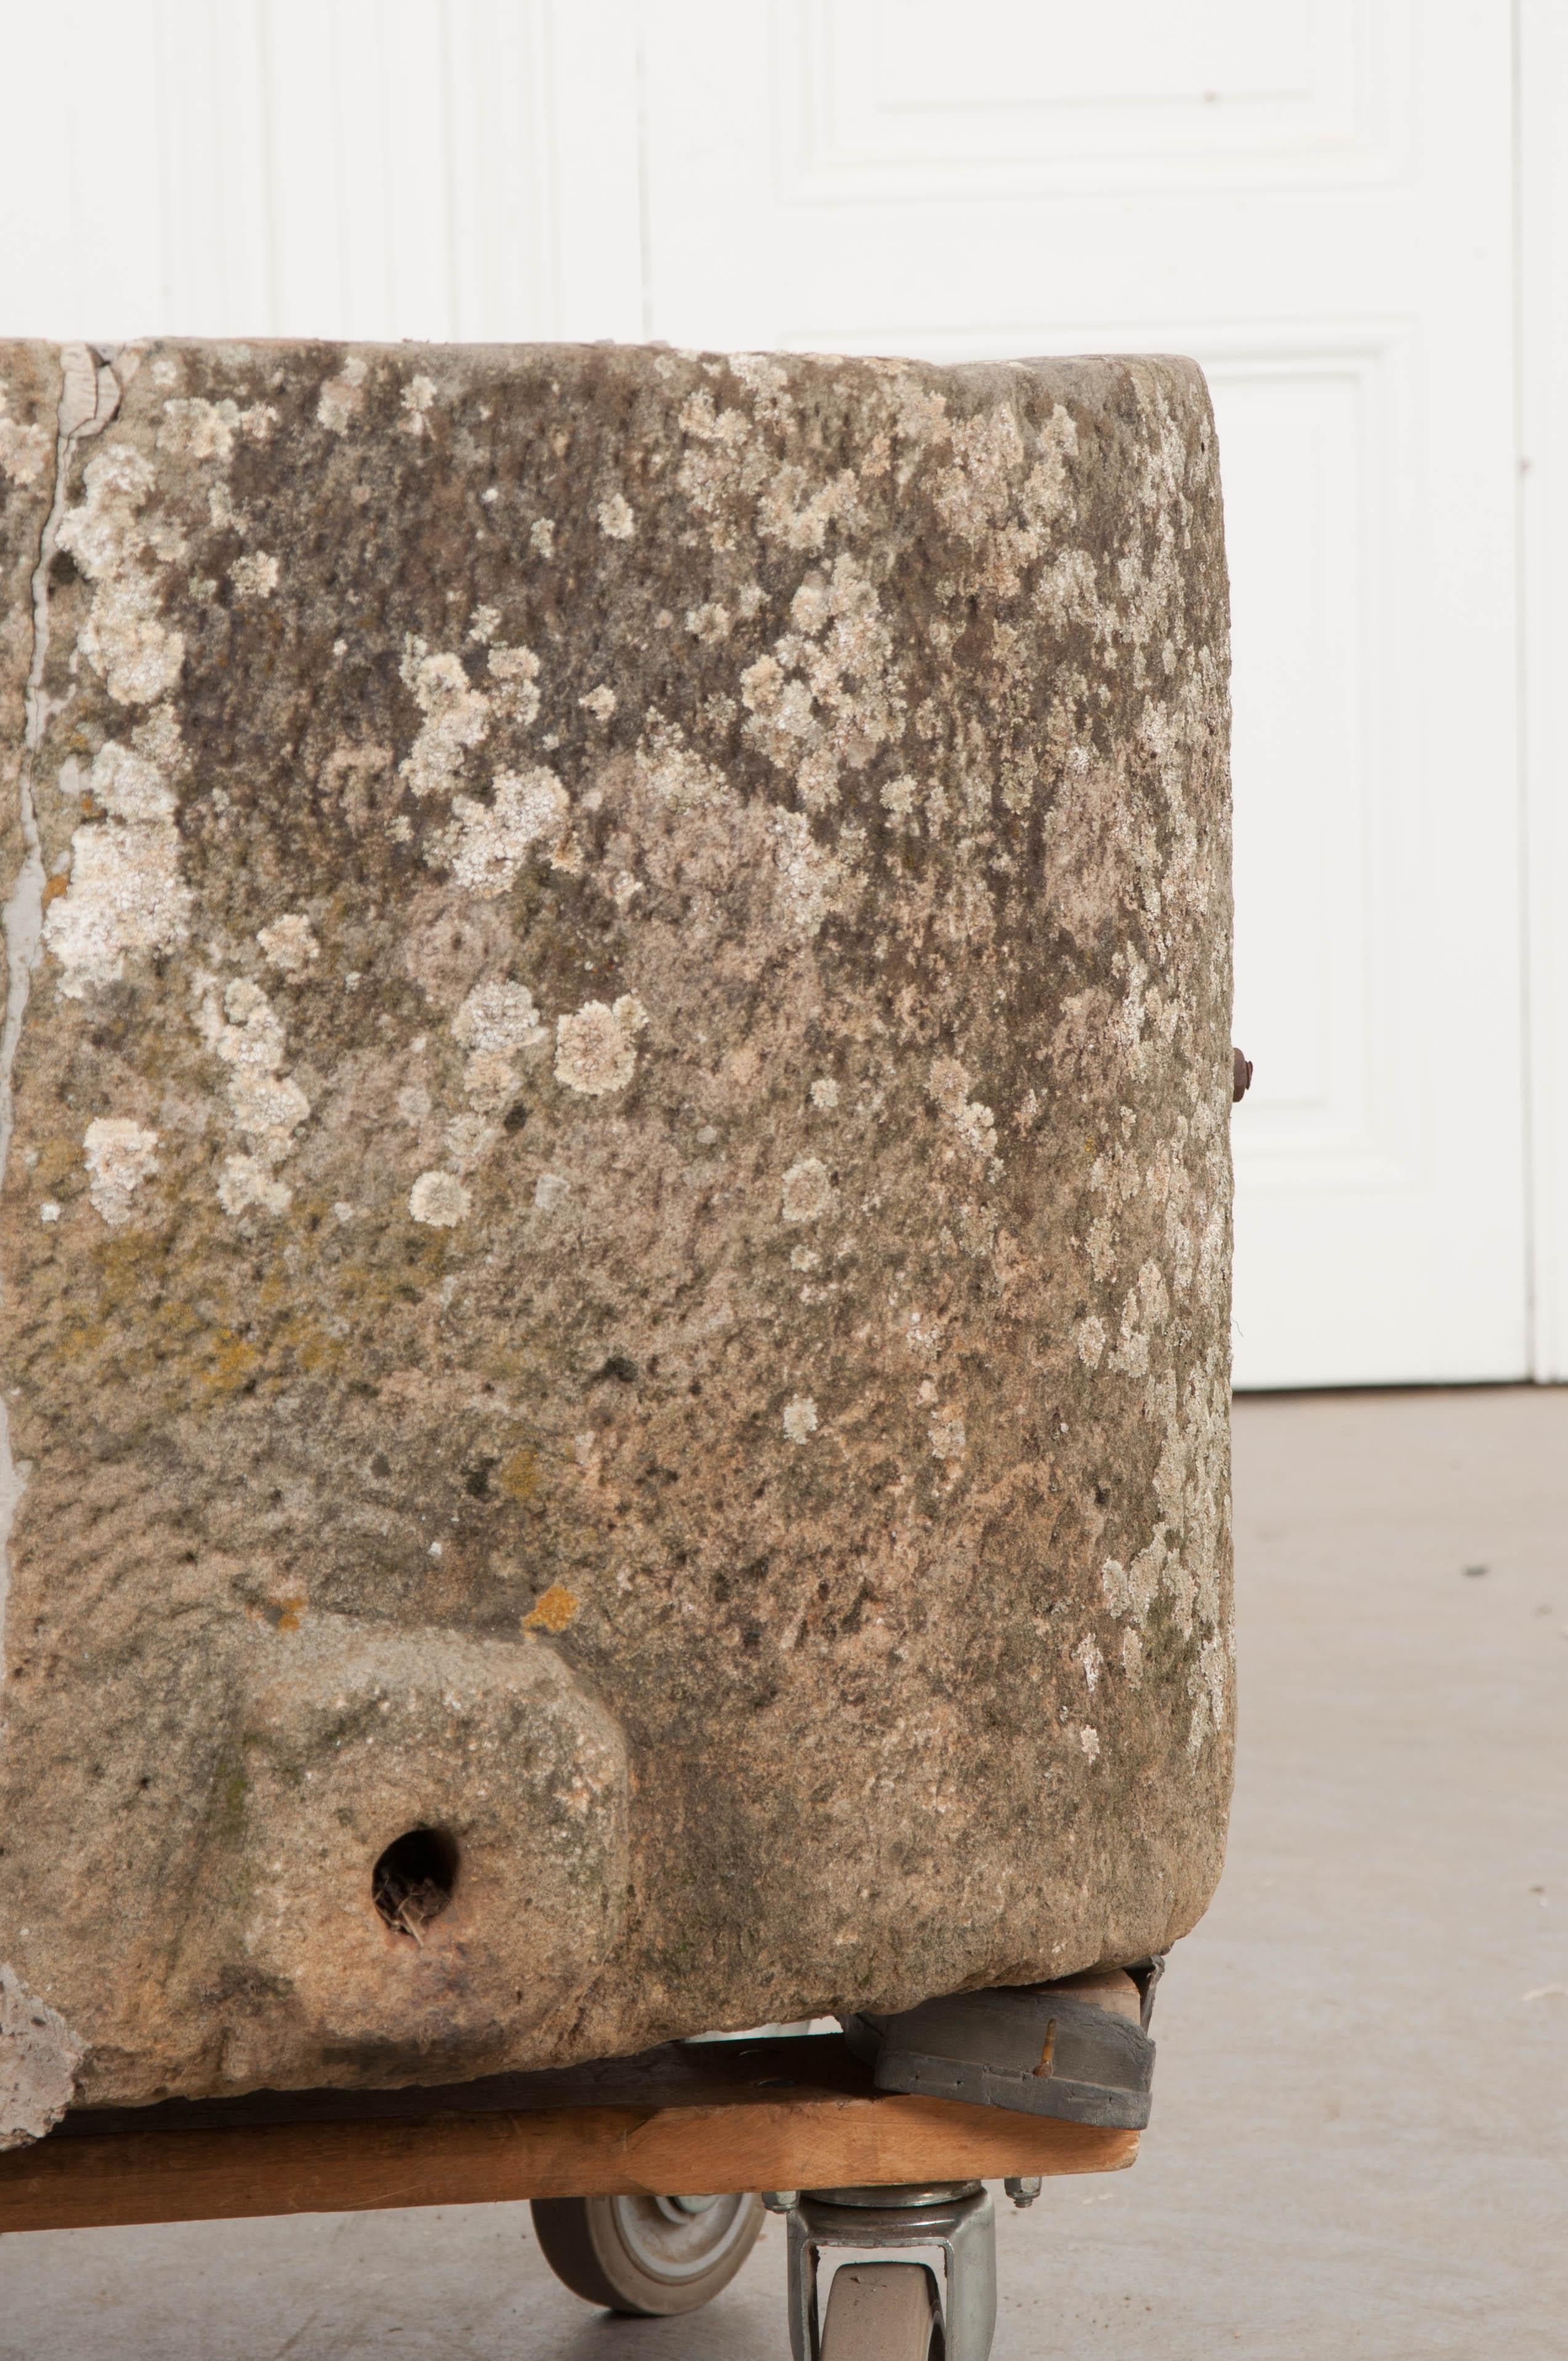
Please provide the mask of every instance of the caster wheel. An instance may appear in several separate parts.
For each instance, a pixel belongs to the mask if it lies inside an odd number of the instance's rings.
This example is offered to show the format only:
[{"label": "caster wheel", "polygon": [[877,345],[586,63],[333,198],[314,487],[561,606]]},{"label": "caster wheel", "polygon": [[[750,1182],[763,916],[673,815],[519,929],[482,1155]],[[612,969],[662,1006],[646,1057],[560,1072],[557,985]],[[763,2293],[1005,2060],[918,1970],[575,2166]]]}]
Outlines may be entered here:
[{"label": "caster wheel", "polygon": [[533,2201],[530,2208],[541,2248],[555,2277],[584,2301],[621,2313],[659,2317],[693,2311],[710,2301],[736,2276],[760,2235],[766,2215],[756,2194],[714,2196],[627,2196]]},{"label": "caster wheel", "polygon": [[945,2344],[938,2290],[934,2273],[927,2267],[914,2262],[841,2265],[832,2279],[822,2338],[820,2361],[943,2361]]}]

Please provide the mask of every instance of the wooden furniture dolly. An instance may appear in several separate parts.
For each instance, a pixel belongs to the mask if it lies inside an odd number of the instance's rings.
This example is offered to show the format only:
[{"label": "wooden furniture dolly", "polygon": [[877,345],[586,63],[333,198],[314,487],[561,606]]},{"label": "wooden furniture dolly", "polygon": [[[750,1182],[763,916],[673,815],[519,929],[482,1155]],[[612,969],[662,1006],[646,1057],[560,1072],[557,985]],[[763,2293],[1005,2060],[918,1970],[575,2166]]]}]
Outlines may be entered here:
[{"label": "wooden furniture dolly", "polygon": [[[442,2087],[257,2093],[228,2101],[177,2101],[129,2111],[74,2111],[44,2140],[0,2157],[0,2230],[15,2232],[528,2199],[551,2268],[581,2295],[617,2310],[659,2313],[694,2309],[729,2282],[753,2244],[767,2205],[790,2216],[790,2339],[800,2361],[985,2361],[994,2317],[993,2216],[984,2180],[1004,2180],[1016,2202],[1028,2202],[1045,2176],[1118,2170],[1134,2162],[1139,2134],[976,2105],[873,2091],[872,2074],[835,2033],[672,2044],[630,2059]],[[947,2288],[923,2262],[876,2260],[845,2264],[834,2277],[825,2322],[817,2318],[816,2258],[828,2246],[941,2249]],[[668,2195],[719,2188],[738,2197]]]}]

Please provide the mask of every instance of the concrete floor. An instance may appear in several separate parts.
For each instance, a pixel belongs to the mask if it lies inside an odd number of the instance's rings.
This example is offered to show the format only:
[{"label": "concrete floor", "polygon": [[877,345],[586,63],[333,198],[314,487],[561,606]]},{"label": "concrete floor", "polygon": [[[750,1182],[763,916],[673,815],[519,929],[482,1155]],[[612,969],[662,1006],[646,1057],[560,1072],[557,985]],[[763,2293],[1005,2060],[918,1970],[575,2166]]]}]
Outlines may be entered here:
[{"label": "concrete floor", "polygon": [[[1003,2214],[997,2361],[1211,2361],[1227,2352],[1255,2361],[1562,2361],[1568,2336],[1568,1391],[1508,1390],[1244,1400],[1236,1418],[1242,1688],[1241,1763],[1228,1872],[1210,1917],[1176,1953],[1160,1996],[1157,2116],[1135,2171],[1107,2182],[1058,2181],[1028,2215]],[[724,2299],[685,2323],[632,2323],[595,2315],[558,2288],[532,2247],[525,2208],[496,2207],[13,2238],[0,2254],[0,2356],[13,2361],[783,2361],[778,2225]]]}]

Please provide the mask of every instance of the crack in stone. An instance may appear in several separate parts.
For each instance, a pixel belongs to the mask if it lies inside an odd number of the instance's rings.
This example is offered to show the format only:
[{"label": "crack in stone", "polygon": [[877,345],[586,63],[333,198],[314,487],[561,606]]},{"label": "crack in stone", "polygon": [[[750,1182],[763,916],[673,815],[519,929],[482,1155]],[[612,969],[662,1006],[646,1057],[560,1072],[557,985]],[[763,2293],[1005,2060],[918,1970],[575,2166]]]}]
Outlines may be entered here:
[{"label": "crack in stone", "polygon": [[[125,381],[116,370],[115,351],[71,343],[60,348],[61,392],[58,407],[52,491],[30,583],[34,641],[24,691],[24,742],[18,778],[18,816],[25,853],[15,886],[0,917],[5,945],[6,993],[4,1023],[0,1029],[0,1186],[5,1182],[14,1127],[14,1067],[40,946],[45,878],[33,785],[33,760],[42,742],[49,719],[49,700],[43,685],[49,641],[49,578],[68,496],[70,461],[74,446],[101,434],[117,411]],[[0,1685],[5,1679],[4,1630],[9,1583],[9,1537],[26,1478],[12,1456],[6,1402],[0,1395]]]}]

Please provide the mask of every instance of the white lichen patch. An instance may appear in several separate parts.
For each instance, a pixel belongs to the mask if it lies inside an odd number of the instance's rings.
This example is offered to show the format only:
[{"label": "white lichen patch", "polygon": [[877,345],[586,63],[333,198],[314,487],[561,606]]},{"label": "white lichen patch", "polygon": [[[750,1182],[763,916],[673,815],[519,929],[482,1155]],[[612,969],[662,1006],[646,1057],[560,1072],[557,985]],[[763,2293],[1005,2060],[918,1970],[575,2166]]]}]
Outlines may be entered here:
[{"label": "white lichen patch", "polygon": [[286,915],[258,930],[256,939],[269,964],[284,975],[296,979],[307,973],[321,953],[307,917],[297,913]]},{"label": "white lichen patch", "polygon": [[344,434],[363,409],[367,364],[359,355],[349,355],[337,374],[322,384],[317,402],[316,416],[319,423],[334,434]]},{"label": "white lichen patch", "polygon": [[[1094,759],[1080,746],[1068,752],[1061,776],[1041,823],[1041,882],[1044,917],[1051,926],[1062,928],[1087,950],[1094,944],[1110,914],[1124,902],[1130,885],[1151,924],[1161,918],[1166,862],[1154,810],[1127,795],[1124,779],[1113,766]],[[1133,980],[1141,998],[1142,971]]]},{"label": "white lichen patch", "polygon": [[745,735],[775,766],[792,774],[806,809],[816,812],[838,804],[843,770],[860,771],[904,730],[905,703],[894,664],[894,644],[874,584],[847,552],[835,560],[830,572],[809,574],[798,588],[790,607],[793,628],[740,675],[740,688],[749,714]]},{"label": "white lichen patch", "polygon": [[987,583],[996,596],[1014,596],[1025,566],[1041,557],[1062,507],[1067,488],[1067,461],[1077,449],[1077,428],[1069,412],[1058,403],[1037,433],[1036,462],[1025,470],[1026,453],[1019,420],[1011,406],[998,405],[948,427],[950,460],[932,489],[935,504],[948,528],[984,555],[992,572]]},{"label": "white lichen patch", "polygon": [[758,500],[756,513],[757,529],[762,537],[798,553],[820,553],[831,526],[852,528],[859,517],[859,483],[853,471],[846,468],[826,482],[808,489],[812,480],[805,467],[788,463],[771,471]]},{"label": "white lichen patch", "polygon": [[523,1049],[543,1046],[550,1037],[528,987],[506,981],[488,980],[474,987],[452,1021],[454,1037],[469,1051],[464,1069],[464,1088],[471,1104],[480,1113],[500,1114],[510,1102],[521,1076],[517,1058]]},{"label": "white lichen patch", "polygon": [[291,1201],[291,1191],[275,1177],[276,1168],[292,1152],[295,1133],[311,1113],[310,1099],[282,1069],[286,1049],[286,1029],[261,987],[249,978],[236,978],[225,987],[220,1010],[212,979],[199,979],[198,1029],[230,1071],[226,1089],[233,1121],[246,1139],[246,1153],[227,1159],[217,1188],[220,1201],[230,1213],[250,1204],[273,1213],[283,1212]]},{"label": "white lichen patch", "polygon": [[1218,1633],[1203,1641],[1188,1683],[1195,1699],[1188,1740],[1189,1752],[1197,1753],[1209,1735],[1222,1730],[1225,1723],[1228,1653],[1224,1640]]},{"label": "white lichen patch", "polygon": [[773,809],[766,815],[778,883],[781,912],[792,931],[805,938],[816,937],[828,915],[851,915],[863,882],[856,878],[854,856],[858,841],[855,832],[846,828],[840,835],[840,851],[836,852],[816,841],[805,813]]},{"label": "white lichen patch", "polygon": [[733,794],[723,773],[692,750],[679,726],[667,722],[656,709],[650,708],[634,757],[639,779],[660,801],[676,813],[721,808],[734,803]]},{"label": "white lichen patch", "polygon": [[[488,644],[487,630],[494,609],[480,609],[480,630],[470,629],[469,637],[486,645],[488,688],[472,685],[461,656],[454,651],[430,652],[422,639],[408,636],[400,674],[426,717],[399,773],[421,797],[450,793],[461,776],[467,753],[488,737],[496,719],[530,728],[540,713],[539,657],[527,647]],[[497,783],[497,802],[509,784],[505,774]]]},{"label": "white lichen patch", "polygon": [[532,1199],[534,1210],[546,1213],[555,1211],[566,1201],[571,1191],[571,1182],[565,1177],[551,1173],[542,1173],[536,1180]]},{"label": "white lichen patch", "polygon": [[965,1422],[961,1411],[956,1408],[949,1408],[933,1414],[928,1421],[927,1433],[929,1449],[933,1456],[944,1461],[955,1461],[963,1457],[967,1449],[967,1434]]},{"label": "white lichen patch", "polygon": [[411,634],[406,641],[400,675],[426,717],[400,771],[416,795],[428,796],[449,792],[460,774],[466,753],[488,736],[490,727],[490,700],[485,693],[471,686],[460,655],[451,652],[430,653],[423,640]]},{"label": "white lichen patch", "polygon": [[618,700],[615,691],[607,685],[602,684],[578,699],[579,706],[602,724],[607,724],[616,712]]},{"label": "white lichen patch", "polygon": [[530,546],[535,554],[546,559],[554,556],[554,521],[545,518],[534,520],[530,529]]},{"label": "white lichen patch", "polygon": [[903,1326],[904,1341],[911,1351],[927,1358],[933,1357],[941,1351],[944,1339],[942,1323],[919,1307],[912,1307],[908,1312]]},{"label": "white lichen patch", "polygon": [[932,1097],[952,1125],[965,1147],[972,1152],[991,1159],[995,1156],[996,1130],[993,1112],[987,1106],[969,1099],[970,1077],[961,1064],[952,1058],[938,1058],[931,1065],[927,1084]]},{"label": "white lichen patch", "polygon": [[[252,521],[249,511],[241,509],[235,503],[227,482],[221,478],[208,489],[208,510],[210,520],[214,531],[244,533],[249,531]],[[216,588],[215,581],[211,591],[192,591],[192,595],[202,598],[203,603],[209,602]]]},{"label": "white lichen patch", "polygon": [[1082,1671],[1088,1687],[1091,1692],[1097,1685],[1104,1662],[1101,1650],[1091,1635],[1086,1635],[1074,1652],[1074,1658]]},{"label": "white lichen patch", "polygon": [[635,521],[632,510],[622,493],[618,490],[609,496],[598,504],[596,513],[600,531],[609,538],[622,541],[630,540],[635,531]]},{"label": "white lichen patch", "polygon": [[831,1210],[833,1191],[828,1169],[819,1159],[811,1156],[795,1163],[783,1175],[781,1213],[784,1222],[795,1224],[816,1221]]},{"label": "white lichen patch", "polygon": [[453,1021],[453,1035],[461,1044],[476,1051],[509,1053],[544,1042],[548,1036],[528,986],[506,981],[488,980],[473,988]]},{"label": "white lichen patch", "polygon": [[678,421],[688,442],[676,477],[680,489],[707,524],[710,546],[718,553],[735,546],[737,512],[741,503],[751,503],[757,534],[796,553],[820,553],[831,530],[852,530],[861,515],[861,489],[855,470],[846,467],[828,479],[792,459],[782,460],[756,424],[784,425],[795,407],[787,391],[743,374],[738,363],[734,370],[754,397],[755,415],[738,406],[719,410],[707,389],[689,396]]},{"label": "white lichen patch", "polygon": [[284,1153],[295,1129],[309,1113],[309,1102],[296,1085],[280,1075],[287,1043],[284,1027],[260,987],[248,978],[239,978],[229,983],[224,997],[225,1022],[214,1044],[218,1054],[232,1070],[228,1091],[236,1121],[274,1153]]},{"label": "white lichen patch", "polygon": [[84,998],[91,989],[122,980],[127,956],[167,952],[187,939],[192,896],[180,876],[180,840],[175,820],[177,799],[170,779],[179,762],[178,728],[166,707],[135,732],[130,748],[112,740],[101,746],[89,774],[92,796],[105,816],[73,831],[68,891],[49,903],[43,924],[43,941],[63,970],[59,988],[67,997]]},{"label": "white lichen patch", "polygon": [[90,1122],[83,1137],[83,1156],[90,1177],[89,1194],[93,1205],[109,1227],[121,1227],[131,1222],[136,1213],[135,1196],[141,1184],[159,1170],[156,1156],[159,1134],[127,1118],[104,1117]]},{"label": "white lichen patch", "polygon": [[166,399],[157,438],[158,449],[173,455],[226,465],[232,456],[237,435],[265,444],[279,422],[279,412],[270,405],[253,405],[243,411],[231,397],[215,401],[201,397]]},{"label": "white lichen patch", "polygon": [[1091,1270],[1097,1283],[1113,1278],[1118,1261],[1118,1246],[1116,1226],[1107,1215],[1099,1215],[1090,1224],[1085,1244]]},{"label": "white lichen patch", "polygon": [[10,416],[8,390],[0,385],[0,472],[22,489],[38,481],[54,449],[55,435],[38,423],[25,423]]},{"label": "white lichen patch", "polygon": [[139,522],[139,513],[154,489],[154,473],[147,458],[127,445],[118,445],[98,450],[83,469],[85,500],[63,517],[56,538],[94,588],[90,612],[78,643],[116,702],[150,705],[171,690],[179,680],[184,658],[184,638],[162,622],[158,574],[144,561],[147,551],[176,557],[179,546]]},{"label": "white lichen patch", "polygon": [[485,1158],[500,1136],[495,1125],[486,1121],[481,1112],[469,1112],[455,1115],[444,1127],[442,1137],[443,1150],[451,1167],[460,1173],[471,1170]]},{"label": "white lichen patch", "polygon": [[457,884],[483,898],[494,899],[509,891],[526,859],[538,846],[557,851],[566,840],[571,808],[565,787],[553,773],[541,766],[523,774],[501,774],[495,782],[493,798],[488,805],[460,795],[453,800],[454,827],[432,849],[432,860],[447,863]]},{"label": "white lichen patch", "polygon": [[881,786],[879,796],[880,804],[894,821],[902,826],[918,827],[916,812],[920,792],[917,781],[908,774],[903,774]]},{"label": "white lichen patch", "polygon": [[1166,1329],[1169,1315],[1169,1301],[1163,1272],[1151,1257],[1142,1265],[1136,1283],[1125,1300],[1116,1347],[1110,1356],[1108,1367],[1127,1376],[1142,1376],[1148,1373],[1152,1343]]},{"label": "white lichen patch", "polygon": [[267,599],[276,588],[280,576],[280,565],[277,557],[267,552],[254,552],[241,556],[229,567],[229,579],[237,598],[246,599]]},{"label": "white lichen patch", "polygon": [[[1144,1420],[1165,1437],[1154,1477],[1153,1514],[1147,1541],[1126,1561],[1107,1558],[1101,1570],[1106,1607],[1129,1625],[1122,1640],[1123,1664],[1132,1683],[1142,1680],[1142,1631],[1157,1599],[1168,1601],[1172,1622],[1184,1640],[1197,1642],[1188,1672],[1193,1704],[1188,1743],[1193,1754],[1225,1726],[1229,1655],[1221,1575],[1226,1559],[1228,1392],[1223,1326],[1217,1326],[1204,1363],[1181,1380],[1168,1364],[1168,1293],[1164,1274],[1150,1257],[1125,1300],[1120,1338],[1110,1363],[1124,1377],[1141,1380]],[[1189,1281],[1206,1301],[1223,1300],[1225,1240],[1221,1179],[1217,1181]],[[1186,1166],[1179,1177],[1162,1158],[1134,1184],[1114,1159],[1107,1162],[1103,1186],[1135,1199],[1143,1188],[1187,1205],[1198,1167]]]},{"label": "white lichen patch", "polygon": [[410,1191],[409,1212],[414,1220],[425,1225],[448,1228],[456,1226],[471,1211],[472,1200],[469,1191],[454,1173],[433,1170],[421,1174]]},{"label": "white lichen patch", "polygon": [[676,476],[679,488],[695,511],[706,520],[710,545],[717,554],[734,547],[733,505],[737,494],[754,496],[773,465],[773,455],[753,439],[752,422],[742,408],[717,409],[711,393],[705,389],[691,394],[680,412],[679,424],[688,442]]},{"label": "white lichen patch", "polygon": [[1090,1763],[1097,1760],[1101,1751],[1101,1742],[1097,1730],[1093,1726],[1084,1725],[1080,1728],[1079,1741],[1081,1751]]},{"label": "white lichen patch", "polygon": [[1090,1314],[1079,1323],[1075,1332],[1075,1348],[1080,1360],[1091,1369],[1098,1367],[1104,1353],[1108,1338],[1104,1323],[1096,1315]]},{"label": "white lichen patch", "polygon": [[487,659],[488,677],[492,684],[491,697],[497,712],[524,728],[532,725],[541,708],[541,694],[537,686],[541,665],[537,653],[524,646],[490,645]]},{"label": "white lichen patch", "polygon": [[731,374],[751,395],[757,419],[786,425],[794,414],[795,404],[788,390],[789,380],[787,370],[775,357],[763,353],[740,353],[728,356],[728,365]]},{"label": "white lichen patch", "polygon": [[406,432],[415,436],[422,436],[428,430],[429,413],[436,399],[437,388],[433,379],[422,373],[417,373],[402,389],[400,399],[404,415],[401,423]]},{"label": "white lichen patch", "polygon": [[728,638],[734,620],[728,608],[719,602],[710,601],[685,611],[685,628],[701,645],[716,645]]},{"label": "white lichen patch", "polygon": [[634,995],[623,995],[610,1006],[596,1000],[557,1020],[554,1072],[557,1080],[578,1094],[598,1096],[620,1091],[630,1082],[636,1064],[635,1038],[648,1022],[645,1009]]},{"label": "white lichen patch", "polygon": [[784,1433],[793,1443],[803,1445],[818,1428],[818,1416],[815,1400],[809,1396],[795,1395],[784,1406],[782,1417]]},{"label": "white lichen patch", "polygon": [[838,1082],[830,1077],[819,1077],[811,1083],[809,1094],[812,1104],[819,1110],[827,1112],[835,1110],[839,1107],[840,1093]]},{"label": "white lichen patch", "polygon": [[73,2096],[76,2072],[86,2048],[56,2010],[28,1991],[10,1965],[0,1965],[0,2151],[17,2148],[43,2137],[61,2119]]},{"label": "white lichen patch", "polygon": [[472,1054],[465,1062],[463,1087],[472,1107],[481,1115],[499,1115],[506,1111],[515,1094],[519,1075],[514,1059],[499,1053],[480,1051]]},{"label": "white lichen patch", "polygon": [[276,1215],[287,1211],[292,1198],[292,1191],[275,1177],[269,1165],[259,1157],[237,1154],[225,1158],[215,1191],[224,1211],[232,1216],[252,1208]]}]

